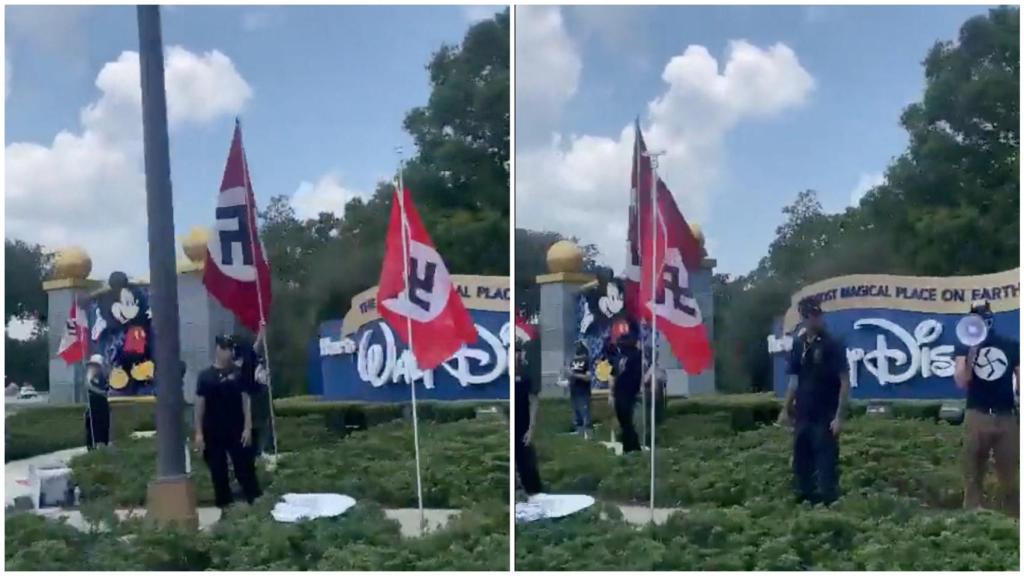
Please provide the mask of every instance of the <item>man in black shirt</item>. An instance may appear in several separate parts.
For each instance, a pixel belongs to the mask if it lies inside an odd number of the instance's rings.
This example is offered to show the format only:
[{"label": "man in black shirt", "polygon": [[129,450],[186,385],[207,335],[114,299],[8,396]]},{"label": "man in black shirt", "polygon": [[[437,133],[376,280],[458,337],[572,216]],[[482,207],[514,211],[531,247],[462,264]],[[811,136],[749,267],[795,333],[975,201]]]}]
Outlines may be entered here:
[{"label": "man in black shirt", "polygon": [[233,337],[235,348],[234,354],[235,364],[239,367],[246,386],[251,392],[251,402],[253,429],[252,434],[252,444],[256,457],[273,448],[273,426],[269,404],[271,400],[268,386],[257,377],[265,359],[260,352],[263,346],[263,331],[261,331],[255,342],[251,344],[248,339],[237,335]]},{"label": "man in black shirt", "polygon": [[797,496],[803,502],[831,504],[838,498],[838,479],[839,437],[846,410],[846,404],[849,392],[849,374],[844,345],[826,331],[822,310],[816,299],[809,297],[800,301],[798,307],[804,326],[804,333],[794,340],[788,365],[789,382],[783,409],[779,417],[781,424],[788,424],[791,418],[795,418],[793,466]]},{"label": "man in black shirt", "polygon": [[619,350],[614,367],[611,393],[614,409],[621,429],[623,453],[639,451],[641,448],[638,434],[635,427],[634,414],[637,399],[640,392],[643,373],[642,356],[636,342],[636,333],[632,328],[619,337]]},{"label": "man in black shirt", "polygon": [[589,439],[591,428],[591,417],[590,413],[592,397],[589,352],[583,340],[577,342],[575,353],[569,364],[569,382],[570,398],[573,411],[574,428],[579,435]]},{"label": "man in black shirt", "polygon": [[91,450],[100,445],[108,445],[110,433],[110,410],[108,398],[108,380],[104,372],[104,359],[102,355],[98,354],[91,356],[86,366],[86,385],[88,392],[88,406],[85,417],[86,449]]},{"label": "man in black shirt", "polygon": [[214,364],[200,373],[197,380],[195,425],[196,429],[196,447],[202,452],[209,468],[214,489],[216,506],[223,509],[233,502],[228,472],[229,456],[237,478],[246,499],[250,504],[261,494],[255,470],[255,456],[252,446],[252,421],[251,404],[252,384],[245,378],[234,362],[234,343],[229,335],[216,338],[216,347]]},{"label": "man in black shirt", "polygon": [[516,349],[515,394],[515,466],[523,489],[528,497],[542,492],[542,485],[537,464],[537,459],[533,441],[537,418],[539,388],[527,372],[525,353],[522,349]]},{"label": "man in black shirt", "polygon": [[969,347],[959,345],[956,350],[954,379],[959,387],[967,391],[967,410],[965,415],[964,466],[965,479],[964,506],[969,509],[981,507],[984,477],[990,455],[994,457],[995,470],[1000,486],[1000,505],[1006,512],[1015,516],[1019,513],[1019,490],[1018,477],[1019,455],[1019,423],[1013,388],[1014,377],[1019,382],[1019,343],[994,331],[992,327],[993,314],[988,301],[973,302],[970,313],[980,315],[989,326],[986,338],[982,343]]}]

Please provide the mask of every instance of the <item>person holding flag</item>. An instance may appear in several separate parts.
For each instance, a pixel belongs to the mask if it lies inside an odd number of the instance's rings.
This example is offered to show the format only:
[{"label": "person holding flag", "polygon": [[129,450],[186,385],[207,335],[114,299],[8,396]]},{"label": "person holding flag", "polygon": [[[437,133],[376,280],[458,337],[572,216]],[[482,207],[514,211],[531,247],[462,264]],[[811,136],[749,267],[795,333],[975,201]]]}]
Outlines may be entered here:
[{"label": "person holding flag", "polygon": [[85,429],[87,450],[93,450],[97,445],[109,445],[110,429],[110,409],[108,397],[109,386],[108,381],[104,368],[104,359],[101,354],[92,355],[86,365],[85,383],[88,395],[88,406],[85,416]]},{"label": "person holding flag", "polygon": [[203,282],[208,292],[226,308],[232,311],[242,325],[258,335],[256,345],[262,348],[262,354],[257,350],[241,350],[244,361],[245,375],[254,385],[258,359],[266,363],[266,386],[248,388],[253,392],[253,411],[258,415],[269,414],[269,426],[262,426],[263,417],[259,419],[260,443],[270,440],[276,456],[277,450],[269,372],[269,351],[266,345],[267,320],[272,301],[270,267],[259,235],[255,198],[244,149],[240,122],[237,118],[218,198],[215,224],[207,245],[207,264],[204,268]]}]

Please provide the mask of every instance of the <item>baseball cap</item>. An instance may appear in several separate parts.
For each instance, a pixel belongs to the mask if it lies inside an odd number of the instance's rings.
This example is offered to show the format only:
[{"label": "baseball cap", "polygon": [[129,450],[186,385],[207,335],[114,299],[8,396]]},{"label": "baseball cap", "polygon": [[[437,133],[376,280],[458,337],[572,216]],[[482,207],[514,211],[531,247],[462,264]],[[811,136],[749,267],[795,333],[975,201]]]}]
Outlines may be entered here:
[{"label": "baseball cap", "polygon": [[231,335],[227,334],[224,334],[216,336],[215,341],[217,347],[224,349],[229,349],[234,350],[235,344],[234,339]]},{"label": "baseball cap", "polygon": [[800,300],[798,304],[798,310],[801,318],[807,318],[822,314],[822,308],[817,298],[810,296]]},{"label": "baseball cap", "polygon": [[992,317],[993,315],[989,301],[984,299],[971,301],[970,313],[979,315],[987,319]]}]

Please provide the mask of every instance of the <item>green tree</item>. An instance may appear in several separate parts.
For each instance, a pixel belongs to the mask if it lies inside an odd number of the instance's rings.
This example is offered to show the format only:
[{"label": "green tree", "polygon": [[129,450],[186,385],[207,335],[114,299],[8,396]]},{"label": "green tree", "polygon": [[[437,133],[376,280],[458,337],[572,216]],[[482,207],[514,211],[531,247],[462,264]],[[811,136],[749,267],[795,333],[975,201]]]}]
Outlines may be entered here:
[{"label": "green tree", "polygon": [[879,216],[883,210],[891,210],[879,224],[888,224],[904,257],[916,273],[935,275],[987,273],[1014,267],[1019,261],[1019,227],[1020,217],[1019,164],[1019,7],[1001,7],[990,10],[988,15],[971,18],[961,28],[957,42],[939,42],[932,48],[924,62],[927,85],[922,101],[908,107],[900,120],[911,138],[908,150],[887,170],[888,185],[866,199],[867,209]]},{"label": "green tree", "polygon": [[[473,25],[459,46],[442,46],[428,64],[432,89],[427,105],[410,111],[403,124],[416,143],[416,154],[407,161],[403,177],[427,228],[452,274],[509,274],[509,10],[490,19]],[[352,297],[378,283],[394,190],[393,182],[381,182],[369,198],[355,198],[345,205],[343,218],[326,213],[305,222],[297,218],[286,197],[276,198],[262,215],[262,237],[266,245],[274,277],[274,298],[270,336],[275,374],[275,393],[303,393],[307,388],[310,343],[323,320],[342,318],[349,307]]]},{"label": "green tree", "polygon": [[42,282],[50,273],[52,266],[52,257],[44,253],[41,246],[27,243],[19,240],[5,239],[5,307],[7,316],[5,325],[13,319],[36,322],[35,330],[27,340],[12,339],[5,330],[5,376],[19,383],[29,382],[39,390],[48,390],[48,355],[47,332],[45,325],[47,306],[47,296],[42,287]]}]

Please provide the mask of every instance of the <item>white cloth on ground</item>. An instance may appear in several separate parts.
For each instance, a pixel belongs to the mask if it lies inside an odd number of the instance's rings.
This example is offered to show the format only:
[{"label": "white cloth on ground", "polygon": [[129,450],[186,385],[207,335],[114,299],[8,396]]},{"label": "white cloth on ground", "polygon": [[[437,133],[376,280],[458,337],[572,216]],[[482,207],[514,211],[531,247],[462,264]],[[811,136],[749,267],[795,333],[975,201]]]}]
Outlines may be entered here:
[{"label": "white cloth on ground", "polygon": [[321,494],[302,494],[290,493],[282,496],[281,501],[277,503],[272,511],[272,515],[277,522],[292,523],[302,520],[337,516],[343,514],[357,503],[354,499],[346,495],[329,493]]},{"label": "white cloth on ground", "polygon": [[515,514],[517,522],[531,522],[542,519],[561,518],[581,511],[593,505],[596,501],[592,496],[584,495],[560,494],[537,494],[530,497],[527,502],[516,502]]}]

